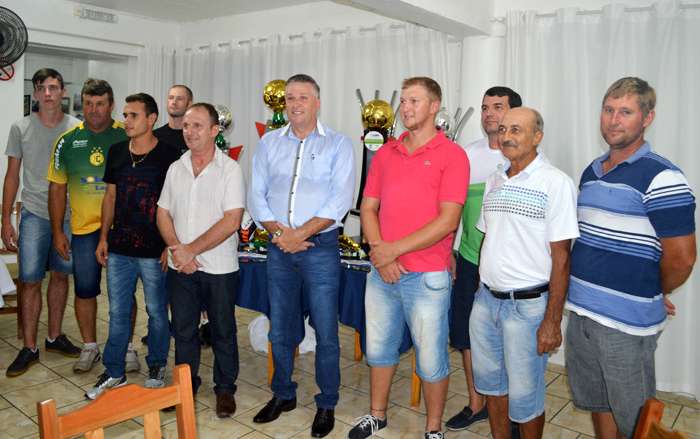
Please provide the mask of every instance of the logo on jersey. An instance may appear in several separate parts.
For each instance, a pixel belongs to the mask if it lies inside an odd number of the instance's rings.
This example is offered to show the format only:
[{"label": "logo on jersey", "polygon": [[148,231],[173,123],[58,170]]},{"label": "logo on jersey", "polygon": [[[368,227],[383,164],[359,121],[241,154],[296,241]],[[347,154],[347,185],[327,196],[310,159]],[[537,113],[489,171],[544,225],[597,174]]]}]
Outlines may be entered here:
[{"label": "logo on jersey", "polygon": [[103,155],[101,147],[94,147],[91,152],[90,161],[94,166],[100,166],[104,161],[104,155]]},{"label": "logo on jersey", "polygon": [[103,181],[101,177],[95,176],[89,176],[87,177],[81,177],[81,183],[86,184],[88,184],[99,183]]},{"label": "logo on jersey", "polygon": [[76,140],[72,142],[72,147],[75,148],[87,147],[88,145],[88,140]]},{"label": "logo on jersey", "polygon": [[54,156],[54,167],[57,171],[59,169],[60,161],[59,162],[60,156],[60,152],[62,147],[64,143],[64,138],[62,137],[57,145],[55,149]]}]

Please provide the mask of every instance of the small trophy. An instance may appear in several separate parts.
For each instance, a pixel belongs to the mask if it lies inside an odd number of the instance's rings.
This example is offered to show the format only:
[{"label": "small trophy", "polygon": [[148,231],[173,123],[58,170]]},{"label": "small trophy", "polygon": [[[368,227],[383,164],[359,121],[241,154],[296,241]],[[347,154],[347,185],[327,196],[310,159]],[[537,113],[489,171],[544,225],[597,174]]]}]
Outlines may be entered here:
[{"label": "small trophy", "polygon": [[274,113],[272,120],[268,120],[267,128],[270,130],[275,130],[284,126],[288,123],[284,118],[283,112],[285,111],[285,95],[286,81],[280,79],[269,82],[265,87],[263,93],[263,98],[265,103]]},{"label": "small trophy", "polygon": [[228,149],[226,140],[224,138],[224,133],[228,132],[233,123],[233,118],[229,110],[226,106],[220,105],[215,105],[214,107],[218,115],[219,130],[219,134],[216,136],[215,141],[216,146],[225,152]]},{"label": "small trophy", "polygon": [[435,124],[435,128],[444,132],[447,138],[453,141],[458,137],[466,123],[473,113],[475,108],[470,107],[460,121],[460,117],[463,108],[458,107],[457,111],[453,117],[444,106],[436,113]]}]

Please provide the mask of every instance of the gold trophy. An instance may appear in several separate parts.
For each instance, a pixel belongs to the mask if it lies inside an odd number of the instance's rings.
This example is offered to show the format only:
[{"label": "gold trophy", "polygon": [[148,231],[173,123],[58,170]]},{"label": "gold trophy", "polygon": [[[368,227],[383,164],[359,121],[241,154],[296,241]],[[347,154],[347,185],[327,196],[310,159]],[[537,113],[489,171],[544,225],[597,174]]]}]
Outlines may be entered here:
[{"label": "gold trophy", "polygon": [[263,98],[265,103],[274,113],[272,120],[268,120],[267,128],[270,130],[275,130],[284,126],[288,123],[284,118],[283,112],[285,111],[285,95],[286,81],[280,79],[269,82],[265,87],[263,93]]}]

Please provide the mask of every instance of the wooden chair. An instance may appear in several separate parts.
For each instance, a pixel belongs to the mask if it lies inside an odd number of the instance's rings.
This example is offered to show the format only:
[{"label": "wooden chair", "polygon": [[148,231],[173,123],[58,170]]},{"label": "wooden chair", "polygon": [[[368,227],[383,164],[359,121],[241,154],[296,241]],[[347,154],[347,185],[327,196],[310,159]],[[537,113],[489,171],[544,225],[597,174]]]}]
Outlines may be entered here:
[{"label": "wooden chair", "polygon": [[174,384],[157,389],[150,389],[132,384],[105,391],[93,401],[82,407],[64,415],[58,417],[55,400],[51,399],[37,403],[37,408],[40,437],[44,439],[59,439],[84,434],[86,439],[104,439],[103,428],[115,424],[143,415],[145,439],[162,438],[160,425],[159,410],[172,406],[176,407],[178,435],[179,439],[197,439],[190,368],[186,364],[173,367]]},{"label": "wooden chair", "polygon": [[[18,339],[23,339],[22,317],[20,307],[20,300],[22,287],[22,283],[17,279],[13,279],[14,282],[17,288],[15,294],[4,295],[2,299],[6,302],[15,302],[16,306],[7,306],[0,308],[0,314],[17,314]],[[17,202],[14,207],[12,213],[15,217],[14,225],[16,233],[18,232],[21,208],[21,202]],[[6,248],[3,243],[0,242],[1,247],[0,251],[0,255],[17,255],[17,253]],[[0,212],[2,209],[2,205],[0,205]]]},{"label": "wooden chair", "polygon": [[664,407],[664,403],[655,398],[648,398],[645,403],[640,418],[634,438],[635,439],[691,439],[685,432],[669,430],[662,426],[660,421],[663,414]]}]

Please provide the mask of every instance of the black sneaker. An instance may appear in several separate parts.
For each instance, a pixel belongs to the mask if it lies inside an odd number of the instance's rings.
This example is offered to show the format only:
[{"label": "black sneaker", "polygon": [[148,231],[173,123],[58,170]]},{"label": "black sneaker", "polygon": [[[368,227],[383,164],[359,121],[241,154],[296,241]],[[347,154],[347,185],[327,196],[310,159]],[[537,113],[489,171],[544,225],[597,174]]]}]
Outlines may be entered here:
[{"label": "black sneaker", "polygon": [[141,343],[145,345],[147,345],[148,341],[148,335],[141,337]]},{"label": "black sneaker", "polygon": [[60,334],[52,343],[47,340],[45,342],[45,352],[57,353],[71,358],[79,358],[81,351],[81,349],[73,345],[67,338],[64,334]]},{"label": "black sneaker", "polygon": [[211,329],[209,323],[203,323],[199,329],[199,334],[200,342],[203,347],[209,347],[212,345],[211,340]]},{"label": "black sneaker", "polygon": [[448,429],[455,431],[463,430],[473,424],[482,422],[488,419],[487,411],[485,407],[474,415],[472,411],[467,405],[461,412],[449,419],[445,424]]},{"label": "black sneaker", "polygon": [[11,377],[15,377],[23,374],[27,371],[29,367],[39,362],[39,353],[38,349],[34,353],[31,349],[24,347],[20,352],[12,364],[7,368],[6,372],[6,376]]},{"label": "black sneaker", "polygon": [[354,420],[352,424],[355,425],[348,434],[347,439],[365,439],[376,434],[380,430],[387,426],[387,418],[380,419],[373,415],[367,414]]}]

